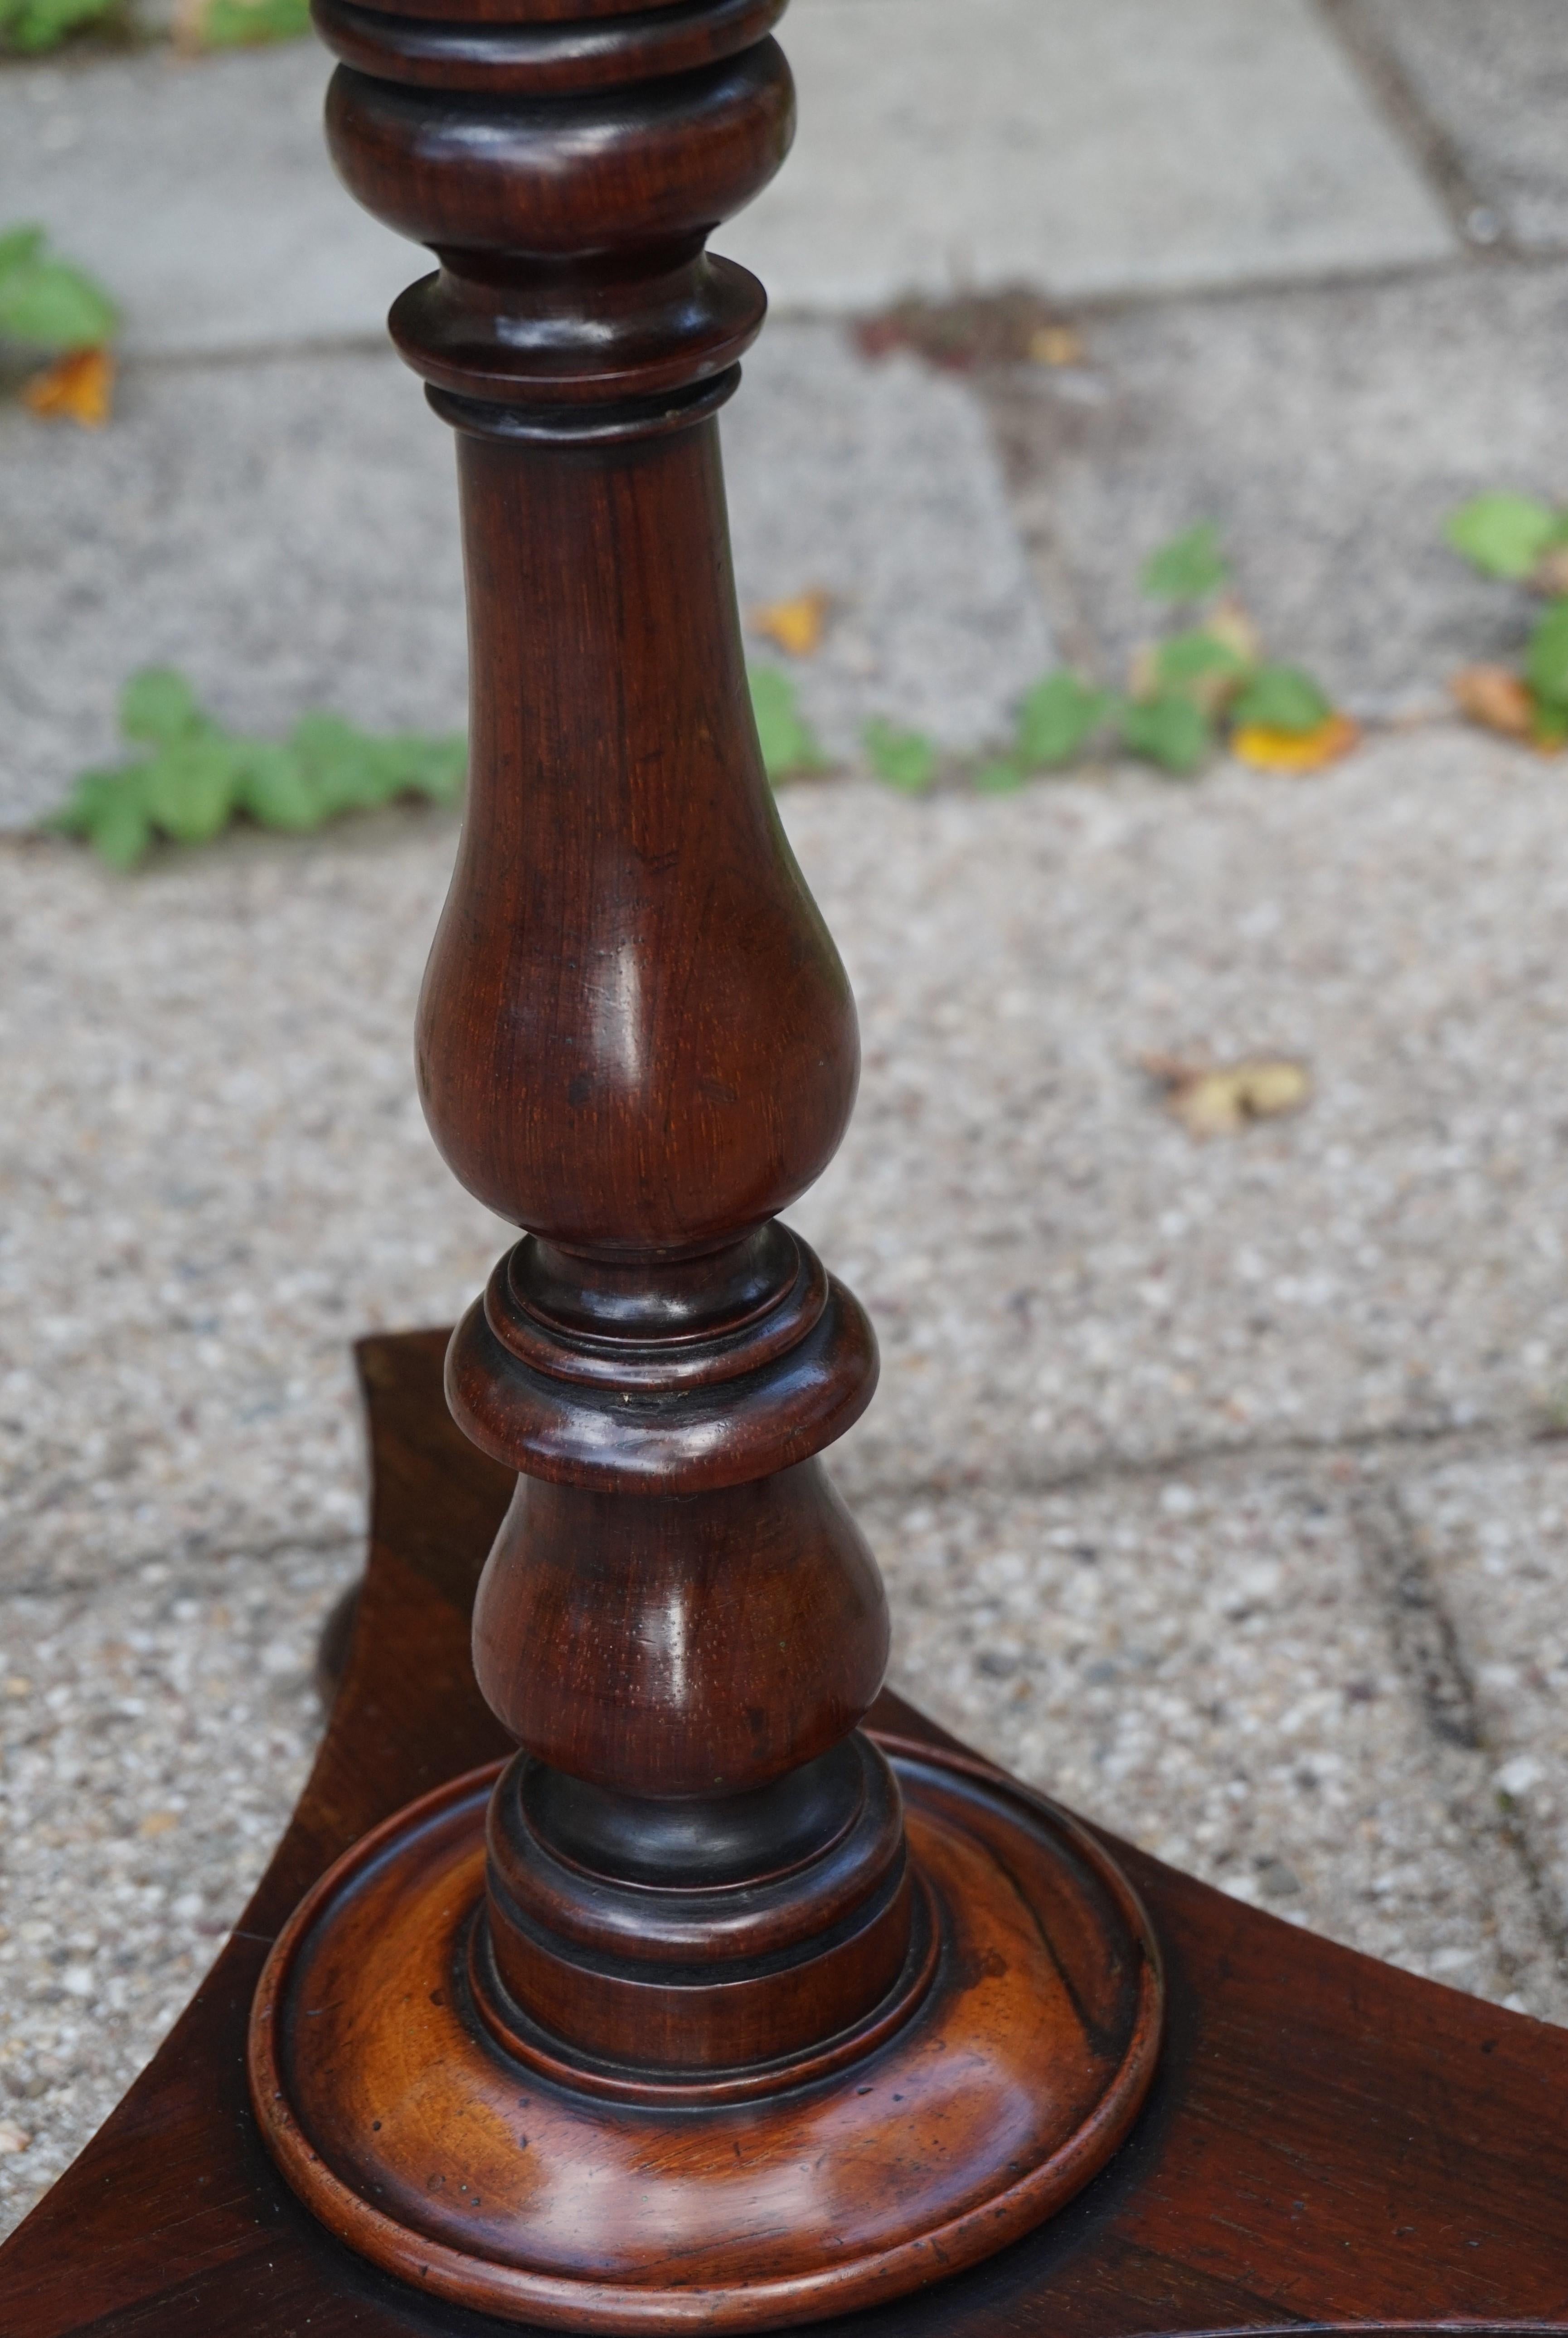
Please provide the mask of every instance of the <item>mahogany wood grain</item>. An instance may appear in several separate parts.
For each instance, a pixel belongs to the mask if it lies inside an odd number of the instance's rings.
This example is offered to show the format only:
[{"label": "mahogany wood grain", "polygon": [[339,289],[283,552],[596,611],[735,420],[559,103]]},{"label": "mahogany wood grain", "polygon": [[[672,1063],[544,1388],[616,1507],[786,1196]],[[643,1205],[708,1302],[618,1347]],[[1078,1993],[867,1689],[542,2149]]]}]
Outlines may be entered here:
[{"label": "mahogany wood grain", "polygon": [[[1568,2035],[1335,1947],[1116,1845],[1159,1930],[1171,1988],[1165,2050],[1144,2117],[1112,2165],[1054,2219],[985,2264],[884,2308],[814,2326],[830,2338],[1174,2338],[1175,2333],[1378,2331],[1568,2333]],[[472,1594],[514,1481],[457,1434],[440,1400],[443,1332],[368,1341],[359,1351],[372,1430],[374,1484],[370,1558],[347,1673],[311,1781],[265,1878],[191,2005],[118,2111],[0,2253],[0,2330],[12,2338],[456,2338],[514,2327],[412,2293],[335,2242],[294,2198],[262,2146],[247,2100],[242,2063],[250,2002],[270,1945],[310,1883],[368,1830],[418,1795],[510,1750],[475,1686],[466,1652]],[[886,1695],[871,1722],[916,1744],[952,1742]]]},{"label": "mahogany wood grain", "polygon": [[764,771],[745,673],[715,419],[764,314],[762,288],[705,243],[783,161],[794,116],[775,0],[701,0],[620,15],[541,0],[435,0],[395,12],[315,0],[317,25],[340,60],[327,104],[333,158],[358,200],[440,261],[393,309],[392,335],[456,435],[471,634],[470,771],[462,839],[417,1012],[416,1078],[435,1141],[467,1190],[524,1232],[454,1335],[446,1383],[457,1424],[518,1481],[478,1587],[473,1649],[479,1687],[522,1749],[495,1778],[416,1803],[309,1895],[262,1976],[249,2051],[257,2116],[289,2181],[329,2228],[387,2268],[456,2302],[579,2330],[758,2329],[889,2296],[1002,2246],[1088,2181],[1125,2137],[1152,2079],[1161,2018],[1159,1950],[1106,1853],[1010,1790],[887,1754],[858,1727],[883,1682],[889,1626],[876,1565],[817,1458],[871,1400],[877,1359],[865,1311],[779,1217],[831,1160],[853,1107],[859,1041],[846,974],[789,850]]}]

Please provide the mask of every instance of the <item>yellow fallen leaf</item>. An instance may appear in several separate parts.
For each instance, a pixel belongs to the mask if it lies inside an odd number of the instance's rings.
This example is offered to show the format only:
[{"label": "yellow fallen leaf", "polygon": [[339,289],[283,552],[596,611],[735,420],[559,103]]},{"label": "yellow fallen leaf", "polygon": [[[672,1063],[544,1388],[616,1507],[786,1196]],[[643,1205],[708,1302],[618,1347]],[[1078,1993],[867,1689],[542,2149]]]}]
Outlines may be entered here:
[{"label": "yellow fallen leaf", "polygon": [[1051,368],[1072,368],[1084,364],[1087,349],[1081,335],[1072,327],[1062,325],[1049,325],[1038,328],[1031,334],[1028,344],[1028,356],[1033,362]]},{"label": "yellow fallen leaf", "polygon": [[178,1814],[168,1811],[158,1811],[147,1814],[139,1824],[138,1832],[142,1838],[153,1838],[173,1831],[179,1824]]},{"label": "yellow fallen leaf", "polygon": [[1144,1056],[1142,1067],[1163,1087],[1167,1106],[1196,1139],[1236,1133],[1251,1122],[1288,1115],[1301,1109],[1309,1098],[1312,1084],[1306,1066],[1295,1058],[1253,1056],[1226,1066],[1211,1066],[1161,1056]]},{"label": "yellow fallen leaf", "polygon": [[107,422],[111,414],[115,367],[113,357],[106,348],[73,350],[25,381],[21,393],[24,403],[34,414],[46,418],[71,418],[84,427],[98,428]]},{"label": "yellow fallen leaf", "polygon": [[1307,732],[1289,732],[1255,724],[1241,725],[1233,734],[1230,744],[1234,754],[1249,766],[1260,771],[1309,774],[1343,757],[1359,742],[1359,727],[1348,717],[1336,712]]},{"label": "yellow fallen leaf", "polygon": [[833,595],[820,589],[812,589],[795,596],[751,609],[748,621],[751,631],[774,642],[779,648],[793,657],[809,657],[819,646]]}]

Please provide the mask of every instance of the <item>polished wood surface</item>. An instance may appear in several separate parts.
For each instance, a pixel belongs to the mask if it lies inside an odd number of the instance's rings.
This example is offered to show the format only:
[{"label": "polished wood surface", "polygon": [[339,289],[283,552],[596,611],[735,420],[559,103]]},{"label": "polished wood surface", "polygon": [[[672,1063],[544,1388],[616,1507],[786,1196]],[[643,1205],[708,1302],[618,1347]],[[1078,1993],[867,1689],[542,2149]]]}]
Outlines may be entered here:
[{"label": "polished wood surface", "polygon": [[[1146,2110],[1123,2150],[1063,2214],[983,2264],[876,2311],[815,2325],[828,2338],[1153,2338],[1153,2333],[1330,2328],[1568,2332],[1568,2035],[1325,1943],[1121,1846],[1113,1846],[1160,1933],[1171,1987],[1167,2041]],[[10,2338],[468,2338],[510,2326],[417,2294],[338,2245],[296,2201],[262,2145],[247,2101],[242,2063],[250,2002],[270,1946],[310,1884],[368,1830],[414,1798],[510,1753],[509,1741],[476,1693],[468,1659],[470,1603],[514,1481],[456,1433],[440,1400],[444,1333],[371,1340],[360,1351],[374,1444],[371,1557],[346,1676],[316,1768],[290,1830],[218,1963],[132,2095],[0,2254],[0,2329]],[[886,1695],[870,1718],[896,1738],[940,1747],[952,1742]]]},{"label": "polished wood surface", "polygon": [[471,634],[470,767],[463,832],[417,1013],[416,1079],[435,1141],[467,1190],[524,1232],[453,1337],[445,1385],[456,1422],[516,1483],[480,1582],[473,1625],[477,1685],[521,1750],[489,1785],[416,1806],[317,1890],[270,1962],[255,2003],[250,2080],[262,2132],[305,2204],[379,2265],[456,2302],[579,2330],[760,2329],[888,2297],[1001,2247],[1089,2180],[1126,2136],[1152,2077],[1161,2019],[1158,1946],[1114,1866],[1013,1791],[937,1781],[858,1729],[886,1672],[889,1624],[877,1568],[818,1458],[872,1399],[877,1351],[864,1310],[779,1217],[831,1160],[853,1108],[859,1041],[846,974],[789,849],[763,769],[744,668],[715,419],[764,316],[762,288],[705,244],[783,162],[794,116],[775,0],[692,0],[623,16],[555,0],[429,0],[393,11],[316,0],[317,25],[340,60],[327,104],[331,152],[347,185],[380,221],[431,247],[440,265],[395,305],[392,335],[456,437]]}]

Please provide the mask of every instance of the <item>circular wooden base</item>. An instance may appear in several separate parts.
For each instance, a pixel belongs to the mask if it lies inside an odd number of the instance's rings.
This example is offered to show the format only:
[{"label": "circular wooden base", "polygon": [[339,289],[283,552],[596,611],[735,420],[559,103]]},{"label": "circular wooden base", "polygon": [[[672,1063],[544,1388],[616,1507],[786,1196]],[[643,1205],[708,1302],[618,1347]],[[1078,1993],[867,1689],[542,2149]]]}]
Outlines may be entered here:
[{"label": "circular wooden base", "polygon": [[617,2333],[726,2332],[810,2320],[895,2297],[985,2257],[1054,2212],[1102,2166],[1126,2135],[1153,2073],[1162,2003],[1157,1952],[1143,1912],[1113,1862],[1073,1820],[975,1763],[886,1740],[905,1794],[909,1840],[936,1922],[936,1958],[848,2062],[760,2095],[740,2089],[703,2105],[651,2081],[634,2100],[576,2082],[564,2064],[508,2053],[479,2019],[469,1990],[470,1944],[484,1884],[484,1815],[495,1769],[452,1782],[364,1838],[309,1894],[273,1948],[252,2010],[251,2097],[270,2146],[299,2196],[347,2245],[416,2286],[496,2316],[543,2325]]}]

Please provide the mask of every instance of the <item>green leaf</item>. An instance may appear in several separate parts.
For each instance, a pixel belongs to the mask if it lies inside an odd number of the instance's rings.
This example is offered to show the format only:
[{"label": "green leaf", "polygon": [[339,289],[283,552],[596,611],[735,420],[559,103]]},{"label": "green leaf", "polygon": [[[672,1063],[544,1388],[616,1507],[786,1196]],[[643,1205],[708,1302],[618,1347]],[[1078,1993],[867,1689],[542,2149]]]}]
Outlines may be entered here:
[{"label": "green leaf", "polygon": [[66,802],[41,824],[50,830],[85,837],[104,859],[119,868],[128,868],[142,857],[151,841],[151,824],[145,801],[145,775],[150,766],[144,762],[119,768],[90,770],[80,774]]},{"label": "green leaf", "polygon": [[419,793],[439,803],[455,802],[461,794],[466,772],[466,742],[463,734],[395,733],[386,742],[389,758],[399,775],[398,789]]},{"label": "green leaf", "polygon": [[318,791],[311,783],[299,756],[289,747],[268,742],[247,742],[238,761],[235,806],[266,827],[300,833],[319,826],[328,814]]},{"label": "green leaf", "polygon": [[235,742],[216,732],[197,733],[163,748],[143,768],[145,805],[153,822],[177,841],[192,843],[209,840],[226,826],[234,808],[240,767]]},{"label": "green leaf", "polygon": [[1557,749],[1568,743],[1568,702],[1551,702],[1536,699],[1531,735],[1537,745],[1545,748]]},{"label": "green leaf", "polygon": [[1266,663],[1259,668],[1228,709],[1230,721],[1237,725],[1256,726],[1289,734],[1304,734],[1318,728],[1334,713],[1331,703],[1315,681],[1300,668],[1282,663]]},{"label": "green leaf", "polygon": [[1210,725],[1201,710],[1183,693],[1161,692],[1144,701],[1124,702],[1117,712],[1122,738],[1130,752],[1178,775],[1190,776],[1202,765],[1213,745]]},{"label": "green leaf", "polygon": [[100,346],[113,337],[118,321],[117,312],[102,288],[82,271],[44,256],[35,243],[0,271],[0,335],[55,351]]},{"label": "green leaf", "polygon": [[0,0],[0,36],[13,48],[24,53],[36,53],[54,46],[71,32],[116,11],[119,0]]},{"label": "green leaf", "polygon": [[1203,628],[1174,634],[1161,644],[1156,656],[1156,668],[1161,682],[1177,687],[1213,676],[1240,677],[1250,672],[1249,662],[1234,647]]},{"label": "green leaf", "polygon": [[1084,683],[1077,674],[1063,667],[1035,684],[1024,700],[1019,715],[1017,748],[1021,759],[1029,768],[1055,768],[1068,763],[1105,718],[1111,704],[1109,694]]},{"label": "green leaf", "polygon": [[121,729],[128,738],[170,745],[207,726],[189,682],[175,670],[164,667],[149,667],[133,673],[122,689],[120,704]]},{"label": "green leaf", "polygon": [[1228,581],[1230,570],[1221,550],[1218,528],[1213,522],[1200,522],[1155,551],[1143,566],[1141,581],[1144,593],[1152,598],[1175,603],[1199,602],[1220,589]]},{"label": "green leaf", "polygon": [[127,737],[151,742],[156,752],[116,769],[82,772],[64,804],[44,823],[47,828],[89,838],[104,855],[127,867],[146,850],[156,829],[183,842],[205,841],[240,812],[269,827],[298,831],[316,828],[338,810],[381,804],[408,791],[449,802],[461,789],[466,757],[463,737],[410,732],[376,738],[336,715],[318,713],[303,716],[287,745],[228,733],[202,712],[186,678],[172,669],[153,667],[132,675],[122,694],[121,719]]},{"label": "green leaf", "polygon": [[40,253],[45,241],[45,231],[37,224],[23,224],[0,235],[0,278],[20,264],[30,261]]},{"label": "green leaf", "polygon": [[1506,491],[1475,497],[1452,514],[1444,526],[1447,543],[1485,574],[1510,580],[1526,578],[1544,555],[1562,535],[1562,516],[1539,501]]},{"label": "green leaf", "polygon": [[89,832],[93,847],[108,864],[123,870],[132,867],[144,856],[152,842],[152,823],[146,808],[134,786],[122,786],[114,800],[105,802],[94,816]]},{"label": "green leaf", "polygon": [[66,801],[40,823],[46,830],[80,835],[89,834],[102,807],[110,797],[122,791],[128,782],[134,784],[134,776],[142,768],[141,764],[125,767],[90,769],[79,774]]},{"label": "green leaf", "polygon": [[382,806],[397,790],[397,783],[388,766],[385,743],[361,732],[340,716],[315,712],[299,719],[289,742],[299,758],[308,784],[315,791],[326,814],[352,809],[366,810]]},{"label": "green leaf", "polygon": [[882,719],[875,718],[863,731],[863,744],[873,771],[887,783],[908,793],[919,793],[928,787],[936,771],[936,751],[932,742],[921,732],[899,731]]},{"label": "green leaf", "polygon": [[224,48],[258,44],[300,37],[310,30],[309,0],[210,0],[201,20],[201,40],[205,48]]},{"label": "green leaf", "polygon": [[1525,653],[1524,674],[1536,695],[1547,709],[1568,709],[1568,596],[1552,602],[1536,623]]},{"label": "green leaf", "polygon": [[1019,762],[1012,758],[996,758],[985,762],[976,769],[971,783],[976,791],[988,794],[1014,793],[1024,784],[1025,773]]},{"label": "green leaf", "polygon": [[770,782],[777,784],[789,777],[826,769],[826,760],[815,737],[798,710],[796,686],[785,674],[773,668],[754,668],[748,671],[748,683],[765,771]]}]

